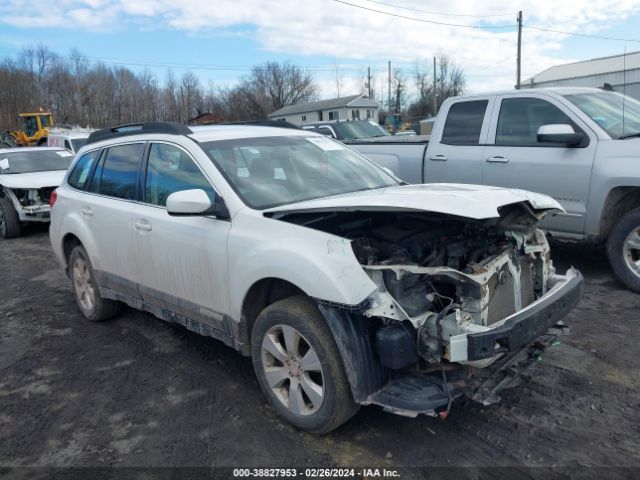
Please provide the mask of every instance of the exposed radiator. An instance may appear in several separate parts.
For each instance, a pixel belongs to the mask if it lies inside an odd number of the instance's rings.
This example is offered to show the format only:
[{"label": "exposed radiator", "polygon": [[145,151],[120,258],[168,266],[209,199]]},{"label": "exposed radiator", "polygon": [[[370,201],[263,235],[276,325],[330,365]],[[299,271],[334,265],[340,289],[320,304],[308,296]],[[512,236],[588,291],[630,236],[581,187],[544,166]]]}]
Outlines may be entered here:
[{"label": "exposed radiator", "polygon": [[[492,276],[488,283],[490,299],[488,306],[487,321],[488,326],[503,319],[516,312],[515,294],[516,284],[515,279],[506,264],[502,269]],[[533,274],[533,264],[528,258],[521,263],[520,278],[520,295],[523,308],[535,300],[535,296]]]}]

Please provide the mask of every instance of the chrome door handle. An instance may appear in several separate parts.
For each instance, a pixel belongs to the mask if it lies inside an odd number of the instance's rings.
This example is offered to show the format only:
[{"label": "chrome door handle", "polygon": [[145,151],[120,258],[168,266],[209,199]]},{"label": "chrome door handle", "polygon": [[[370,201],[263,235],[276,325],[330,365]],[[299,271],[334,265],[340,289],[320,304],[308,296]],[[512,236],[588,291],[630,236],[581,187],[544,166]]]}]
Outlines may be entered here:
[{"label": "chrome door handle", "polygon": [[93,216],[93,212],[91,208],[87,206],[85,206],[81,208],[81,214],[86,217],[90,217]]},{"label": "chrome door handle", "polygon": [[435,155],[432,155],[429,159],[432,161],[447,161],[447,156],[439,154]]},{"label": "chrome door handle", "polygon": [[502,156],[494,156],[486,159],[486,162],[491,163],[508,163],[509,161],[508,159]]},{"label": "chrome door handle", "polygon": [[152,231],[152,225],[148,222],[144,220],[139,220],[135,222],[134,223],[134,228],[139,231]]}]

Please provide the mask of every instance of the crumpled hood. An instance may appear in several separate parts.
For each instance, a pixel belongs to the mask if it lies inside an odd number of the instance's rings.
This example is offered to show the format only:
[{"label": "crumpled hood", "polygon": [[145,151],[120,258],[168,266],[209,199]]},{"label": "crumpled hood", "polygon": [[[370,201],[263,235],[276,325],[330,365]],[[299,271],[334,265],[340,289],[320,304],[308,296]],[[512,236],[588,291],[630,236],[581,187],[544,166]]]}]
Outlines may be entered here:
[{"label": "crumpled hood", "polygon": [[480,220],[500,217],[498,209],[506,205],[522,202],[528,202],[532,208],[540,213],[553,210],[565,211],[561,205],[550,196],[521,190],[478,185],[456,184],[422,184],[390,187],[344,194],[290,204],[265,210],[264,213],[275,216],[283,213],[322,211],[422,211],[446,214]]},{"label": "crumpled hood", "polygon": [[16,174],[8,174],[0,175],[0,185],[14,189],[18,188],[23,189],[37,189],[45,187],[58,187],[62,182],[66,174],[66,170],[62,170],[58,171],[52,171],[28,173]]}]

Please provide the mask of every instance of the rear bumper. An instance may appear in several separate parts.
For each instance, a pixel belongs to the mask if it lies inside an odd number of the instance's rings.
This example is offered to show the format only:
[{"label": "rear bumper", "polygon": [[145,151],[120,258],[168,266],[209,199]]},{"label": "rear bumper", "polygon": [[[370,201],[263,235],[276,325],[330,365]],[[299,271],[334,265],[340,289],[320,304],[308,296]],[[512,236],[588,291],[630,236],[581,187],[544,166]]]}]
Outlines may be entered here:
[{"label": "rear bumper", "polygon": [[583,278],[580,272],[572,268],[563,276],[557,275],[550,278],[552,286],[545,295],[525,308],[507,318],[500,326],[484,332],[466,334],[467,350],[467,361],[481,360],[493,357],[499,354],[519,351],[525,346],[538,338],[565,316],[577,305],[583,294]]}]

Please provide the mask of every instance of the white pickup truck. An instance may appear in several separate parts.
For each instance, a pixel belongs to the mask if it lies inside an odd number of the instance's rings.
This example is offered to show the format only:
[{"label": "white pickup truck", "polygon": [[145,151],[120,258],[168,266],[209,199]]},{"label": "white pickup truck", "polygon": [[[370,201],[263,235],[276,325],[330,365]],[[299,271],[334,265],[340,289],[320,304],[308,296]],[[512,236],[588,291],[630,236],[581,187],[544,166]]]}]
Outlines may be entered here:
[{"label": "white pickup truck", "polygon": [[350,146],[410,183],[464,183],[516,188],[552,195],[564,208],[566,212],[547,217],[542,225],[553,237],[577,241],[606,244],[609,261],[617,277],[633,291],[640,292],[640,102],[617,93],[587,88],[550,88],[524,90],[451,98],[444,102],[437,118],[429,141],[391,143],[368,141],[349,142]]}]

